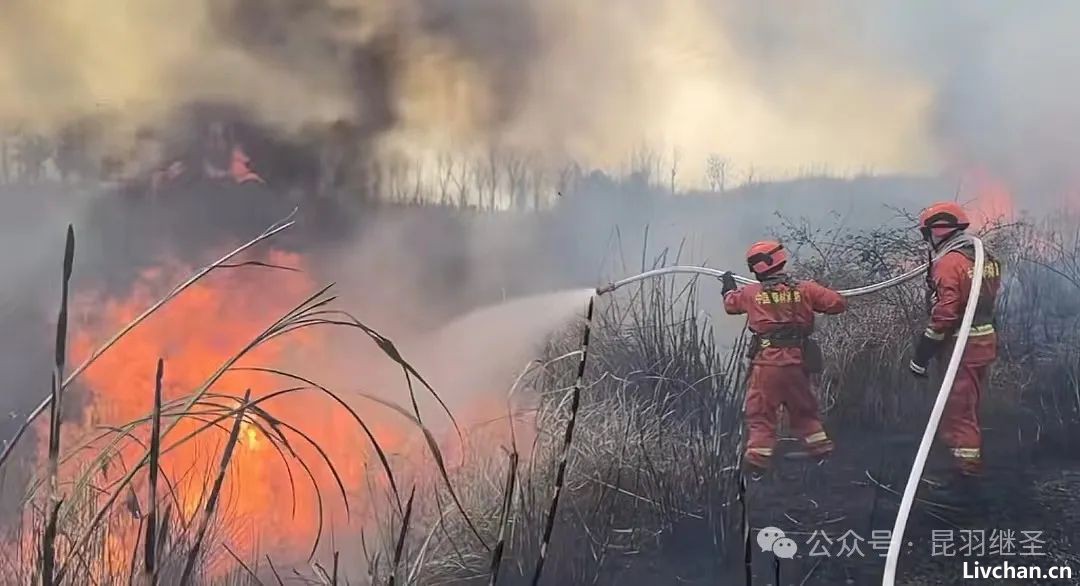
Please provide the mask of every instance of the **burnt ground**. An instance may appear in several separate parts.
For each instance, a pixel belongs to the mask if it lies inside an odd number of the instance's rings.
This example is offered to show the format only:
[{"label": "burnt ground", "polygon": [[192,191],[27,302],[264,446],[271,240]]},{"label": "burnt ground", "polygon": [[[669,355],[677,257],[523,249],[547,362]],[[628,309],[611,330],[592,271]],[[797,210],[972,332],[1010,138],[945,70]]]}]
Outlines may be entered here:
[{"label": "burnt ground", "polygon": [[[784,459],[782,454],[798,446],[794,441],[782,441],[774,467],[764,479],[748,487],[752,547],[752,577],[748,581],[738,526],[721,536],[706,521],[689,515],[655,533],[654,543],[613,556],[599,574],[547,577],[550,584],[615,584],[619,586],[875,586],[881,584],[888,541],[921,432],[898,434],[875,430],[845,430],[834,424],[830,431],[839,447],[824,466]],[[1080,456],[1062,435],[1052,447],[1046,433],[1039,444],[1022,443],[1015,424],[1004,423],[984,431],[986,469],[982,484],[986,504],[981,511],[968,512],[917,502],[908,521],[896,586],[938,586],[958,584],[1080,584]],[[986,567],[1008,562],[1012,566],[1069,566],[1075,575],[1073,581],[964,579],[964,561]],[[776,580],[775,556],[759,549],[754,539],[763,527],[778,527],[797,543],[797,556],[780,562],[780,581]],[[940,476],[949,470],[948,459],[935,446],[926,476]],[[564,566],[582,558],[581,549],[553,553],[552,562]],[[738,503],[727,503],[728,511],[738,519],[741,510]],[[508,584],[527,584],[526,576],[508,576]],[[924,485],[917,496],[921,499],[933,498]]]},{"label": "burnt ground", "polygon": [[[914,586],[971,583],[963,578],[963,562],[995,565],[1007,560],[1011,565],[1070,566],[1076,577],[1070,581],[1000,580],[982,579],[983,584],[1080,584],[1080,462],[1075,451],[1018,445],[1017,435],[1004,426],[986,433],[987,469],[982,484],[986,504],[982,510],[964,511],[917,502],[910,516],[896,584]],[[785,531],[800,548],[795,559],[781,561],[779,585],[880,585],[888,543],[881,531],[891,531],[902,490],[917,448],[919,433],[894,437],[862,432],[836,435],[838,450],[825,466],[779,459],[771,474],[749,488],[751,540],[762,527],[775,526]],[[776,586],[774,557],[762,552],[754,545],[753,584]],[[742,566],[738,559],[726,573],[733,584],[746,583]],[[935,450],[928,468],[929,475],[946,469],[945,457]],[[932,498],[923,486],[918,497]],[[1007,538],[1009,529],[1014,532],[1012,546]]]}]

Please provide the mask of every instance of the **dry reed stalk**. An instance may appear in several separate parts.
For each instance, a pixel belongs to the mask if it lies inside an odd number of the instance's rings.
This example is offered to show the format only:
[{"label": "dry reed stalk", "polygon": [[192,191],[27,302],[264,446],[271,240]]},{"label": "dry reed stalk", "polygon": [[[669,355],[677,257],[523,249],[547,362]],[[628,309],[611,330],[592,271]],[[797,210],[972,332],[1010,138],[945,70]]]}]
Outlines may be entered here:
[{"label": "dry reed stalk", "polygon": [[50,424],[48,452],[49,500],[48,514],[42,545],[41,579],[43,586],[50,586],[54,584],[55,557],[56,553],[55,542],[57,532],[58,514],[61,501],[58,484],[61,417],[62,413],[61,386],[66,356],[69,286],[73,268],[75,241],[73,228],[70,224],[67,231],[63,264],[61,301],[57,321],[54,360],[54,369],[51,382],[50,409]]},{"label": "dry reed stalk", "polygon": [[504,488],[503,501],[500,513],[499,526],[499,535],[492,554],[489,581],[489,586],[496,585],[504,553],[506,538],[506,533],[513,501],[519,454],[515,451],[510,454],[506,482]]},{"label": "dry reed stalk", "polygon": [[237,556],[227,544],[222,544],[225,550],[244,571],[258,585],[262,586],[263,582],[260,580],[255,572]]},{"label": "dry reed stalk", "polygon": [[247,410],[250,397],[250,389],[245,392],[227,443],[223,452],[218,471],[205,508],[203,517],[197,530],[195,542],[188,554],[184,569],[179,584],[183,586],[189,583],[197,559],[207,532],[211,520],[214,516],[220,492],[234,449],[239,437],[240,428]]},{"label": "dry reed stalk", "polygon": [[144,557],[144,572],[150,586],[156,586],[157,580],[157,572],[156,557],[158,541],[157,536],[157,485],[159,470],[160,446],[160,431],[163,371],[164,365],[163,360],[159,358],[156,369],[149,456],[148,508]]},{"label": "dry reed stalk", "polygon": [[[303,320],[306,311],[328,303],[332,299],[320,299],[327,287],[308,298],[273,324],[238,352],[225,361],[194,393],[184,400],[180,412],[181,416],[189,412],[209,391],[210,387],[214,384],[243,357],[285,328],[289,328],[296,320]],[[115,484],[115,490],[97,511],[93,518],[73,544],[72,551],[78,551],[83,547],[100,524],[118,497],[121,491],[130,484],[136,473],[148,463],[148,452]],[[89,464],[90,469],[97,468],[107,461],[110,452],[122,438],[130,434],[134,426],[129,426],[124,434],[117,436],[106,450]],[[85,489],[90,481],[90,474],[84,474],[74,483],[78,489]],[[181,417],[177,417],[164,432],[166,436],[179,424]],[[65,567],[61,567],[60,576],[65,573]],[[185,439],[189,439],[196,434],[191,434]],[[186,440],[180,440],[174,447]]]},{"label": "dry reed stalk", "polygon": [[[289,216],[271,226],[258,236],[214,262],[208,265],[177,286],[164,297],[152,305],[91,353],[60,385],[60,393],[73,381],[102,355],[139,324],[185,290],[217,268],[221,268],[228,260],[295,224],[291,218],[295,215],[296,209]],[[0,468],[4,465],[13,450],[30,426],[52,402],[51,394],[32,411],[0,454]]]},{"label": "dry reed stalk", "polygon": [[284,586],[284,583],[280,575],[274,565],[271,558],[266,554],[266,559],[271,570],[271,572],[275,578],[279,586]]},{"label": "dry reed stalk", "polygon": [[393,564],[388,580],[388,586],[394,586],[397,574],[403,555],[406,537],[410,526],[413,508],[415,493],[415,487],[414,485],[407,502],[395,548]]},{"label": "dry reed stalk", "polygon": [[545,528],[541,543],[539,555],[531,583],[535,586],[539,583],[551,540],[558,510],[559,499],[564,486],[570,449],[572,443],[574,429],[580,404],[580,398],[587,361],[592,322],[596,296],[591,296],[587,307],[585,323],[581,347],[581,352],[575,384],[573,390],[568,421],[561,450],[552,498],[550,504]]}]

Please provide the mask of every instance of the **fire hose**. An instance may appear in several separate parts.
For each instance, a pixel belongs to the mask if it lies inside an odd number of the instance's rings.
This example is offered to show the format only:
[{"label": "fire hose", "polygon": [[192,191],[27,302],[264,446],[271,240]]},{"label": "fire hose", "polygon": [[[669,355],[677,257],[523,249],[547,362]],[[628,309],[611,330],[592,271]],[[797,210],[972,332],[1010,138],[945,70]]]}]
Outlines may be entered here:
[{"label": "fire hose", "polygon": [[972,238],[974,244],[975,256],[971,286],[964,315],[946,373],[932,410],[902,496],[901,503],[891,535],[882,582],[882,586],[893,586],[894,582],[903,535],[920,479],[950,391],[960,366],[960,361],[967,343],[981,289],[985,259],[983,245],[980,239]]},{"label": "fire hose", "polygon": [[[952,388],[968,338],[981,288],[985,260],[983,245],[980,239],[972,237],[975,253],[972,283],[963,318],[944,378],[940,387],[906,484],[892,532],[881,586],[893,586],[903,537],[919,483],[950,392]],[[672,266],[649,271],[617,281],[596,289],[596,296],[608,294],[626,285],[652,278],[675,273],[696,273],[721,278],[726,272],[706,267],[694,266]],[[844,297],[854,297],[878,292],[903,283],[926,271],[929,265],[924,264],[906,273],[877,283],[851,289],[837,291]],[[749,284],[757,281],[733,274],[736,281],[742,284]]]},{"label": "fire hose", "polygon": [[[697,266],[684,266],[680,265],[655,269],[617,281],[596,289],[596,295],[608,294],[623,286],[644,280],[665,275],[679,273],[696,273],[721,278],[726,272],[707,267]],[[903,283],[921,274],[927,270],[928,264],[923,264],[908,272],[881,282],[861,287],[837,291],[841,295],[847,297],[855,297],[874,293]],[[742,284],[756,283],[758,281],[737,275],[733,275],[736,281]]]}]

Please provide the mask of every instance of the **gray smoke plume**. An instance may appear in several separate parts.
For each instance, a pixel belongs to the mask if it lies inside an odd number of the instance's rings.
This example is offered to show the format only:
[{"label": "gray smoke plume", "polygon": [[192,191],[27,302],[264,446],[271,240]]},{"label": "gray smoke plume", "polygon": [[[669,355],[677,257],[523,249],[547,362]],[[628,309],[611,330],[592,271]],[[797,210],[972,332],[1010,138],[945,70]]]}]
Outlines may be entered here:
[{"label": "gray smoke plume", "polygon": [[[754,37],[747,47],[739,14],[726,9],[743,6],[701,1],[606,1],[584,4],[567,0],[514,2],[475,0],[449,3],[426,0],[376,1],[199,0],[185,3],[151,0],[132,7],[120,0],[110,0],[91,7],[73,0],[47,4],[18,0],[0,7],[0,120],[54,132],[90,116],[110,115],[108,148],[126,150],[137,128],[162,124],[191,102],[216,102],[243,108],[264,125],[292,134],[308,125],[346,120],[379,137],[379,148],[419,158],[450,149],[479,152],[492,147],[514,148],[546,160],[575,160],[592,167],[619,168],[643,145],[664,153],[677,153],[685,181],[700,182],[707,154],[714,152],[776,175],[796,173],[810,162],[844,172],[871,168],[886,171],[921,171],[934,163],[928,127],[934,89],[921,77],[867,56],[856,59],[841,47],[829,55],[793,52],[780,63],[769,60],[770,37]],[[798,29],[792,42],[802,47],[822,31]]]},{"label": "gray smoke plume", "polygon": [[839,0],[795,6],[732,0],[528,0],[524,1],[348,0],[146,0],[133,7],[123,0],[96,2],[11,0],[0,7],[0,121],[55,131],[91,116],[112,115],[102,147],[123,151],[140,125],[162,125],[186,105],[198,102],[226,103],[245,110],[256,121],[289,136],[310,125],[348,120],[377,151],[424,159],[446,151],[482,153],[491,148],[512,148],[546,162],[578,161],[587,167],[621,169],[644,146],[666,157],[685,186],[702,184],[710,153],[739,167],[733,182],[814,172],[961,173],[982,166],[1022,191],[1063,198],[1075,183],[1071,160],[1080,113],[1069,86],[1080,62],[1070,26],[1080,11],[1073,2],[1046,2],[1021,8],[1004,1],[919,4]]}]

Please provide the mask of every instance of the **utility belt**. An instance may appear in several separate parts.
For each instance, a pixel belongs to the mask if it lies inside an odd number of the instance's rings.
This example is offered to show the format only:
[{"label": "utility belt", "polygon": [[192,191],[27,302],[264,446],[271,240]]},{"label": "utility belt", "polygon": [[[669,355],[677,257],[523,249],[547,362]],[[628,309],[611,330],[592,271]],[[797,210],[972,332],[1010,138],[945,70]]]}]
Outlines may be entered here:
[{"label": "utility belt", "polygon": [[747,354],[748,359],[753,360],[760,351],[767,348],[801,348],[803,366],[810,374],[818,374],[823,371],[824,361],[823,354],[819,344],[807,333],[774,333],[764,335],[756,334],[752,336],[750,347]]}]

